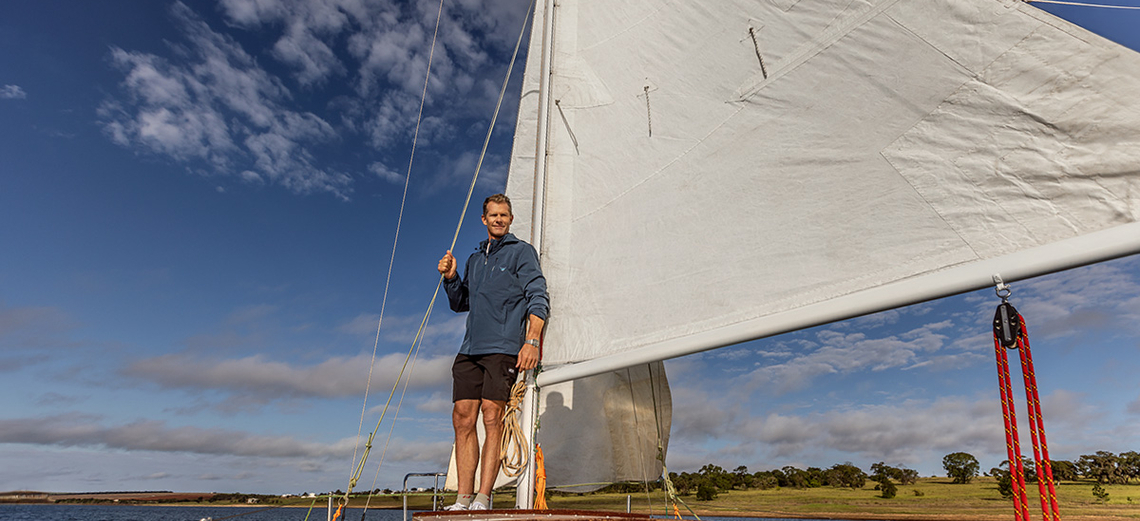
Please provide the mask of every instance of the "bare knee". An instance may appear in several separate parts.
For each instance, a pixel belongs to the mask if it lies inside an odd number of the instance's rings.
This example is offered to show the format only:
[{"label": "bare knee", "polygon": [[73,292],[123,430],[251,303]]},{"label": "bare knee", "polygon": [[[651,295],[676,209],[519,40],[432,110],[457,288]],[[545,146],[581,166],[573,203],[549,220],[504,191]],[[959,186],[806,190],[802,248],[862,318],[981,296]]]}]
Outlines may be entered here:
[{"label": "bare knee", "polygon": [[461,400],[454,403],[453,411],[453,427],[457,433],[467,433],[474,432],[479,411],[479,400]]},{"label": "bare knee", "polygon": [[505,402],[489,400],[483,400],[481,404],[481,408],[485,427],[497,426],[501,424],[505,408]]}]

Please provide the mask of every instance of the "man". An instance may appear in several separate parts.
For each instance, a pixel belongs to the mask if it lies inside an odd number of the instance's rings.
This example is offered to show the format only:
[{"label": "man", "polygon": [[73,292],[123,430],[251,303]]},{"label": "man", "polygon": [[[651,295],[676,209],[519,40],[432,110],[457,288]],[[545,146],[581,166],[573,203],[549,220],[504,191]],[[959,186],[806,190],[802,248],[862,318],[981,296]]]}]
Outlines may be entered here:
[{"label": "man", "polygon": [[[439,262],[438,271],[442,274],[451,309],[456,312],[468,312],[463,343],[453,365],[453,419],[459,500],[447,510],[485,510],[499,470],[500,448],[503,429],[502,420],[511,389],[519,372],[535,368],[539,361],[539,340],[549,309],[545,283],[534,248],[508,232],[513,219],[510,201],[503,193],[489,196],[483,203],[482,223],[487,227],[488,237],[468,259],[462,279],[458,277],[456,261],[449,250]],[[481,410],[486,435],[481,454],[476,431],[476,421]],[[480,462],[481,473],[478,494],[475,494],[475,469]]]}]

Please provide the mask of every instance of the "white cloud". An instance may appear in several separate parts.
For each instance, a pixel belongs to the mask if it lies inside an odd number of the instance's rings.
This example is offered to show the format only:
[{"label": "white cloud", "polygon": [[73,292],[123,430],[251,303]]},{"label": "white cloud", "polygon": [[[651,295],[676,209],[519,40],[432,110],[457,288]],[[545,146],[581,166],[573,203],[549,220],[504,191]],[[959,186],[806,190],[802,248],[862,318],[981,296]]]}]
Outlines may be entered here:
[{"label": "white cloud", "polygon": [[69,414],[38,418],[0,419],[0,442],[67,447],[104,447],[114,449],[168,452],[186,452],[202,454],[226,454],[248,456],[287,457],[344,457],[351,455],[353,440],[347,439],[331,444],[300,441],[292,438],[257,435],[239,431],[190,427],[171,427],[160,421],[140,421],[111,427],[100,425],[99,418],[80,414]]},{"label": "white cloud", "polygon": [[[204,161],[217,173],[236,175],[245,180],[264,178],[299,193],[326,191],[346,199],[352,181],[348,176],[317,167],[310,147],[335,138],[336,134],[331,125],[312,113],[286,108],[292,94],[275,78],[259,67],[256,60],[244,51],[235,40],[214,31],[185,5],[178,3],[171,8],[190,44],[176,54],[189,63],[175,63],[154,55],[112,48],[111,63],[126,74],[122,86],[127,95],[126,100],[108,100],[98,110],[106,132],[116,144],[167,156],[182,162]],[[254,168],[233,168],[250,162]]]},{"label": "white cloud", "polygon": [[0,99],[25,99],[27,96],[26,92],[18,85],[3,85],[0,89]]},{"label": "white cloud", "polygon": [[768,387],[777,395],[807,388],[817,378],[824,375],[870,370],[879,371],[894,368],[912,367],[923,361],[920,355],[940,351],[947,336],[934,332],[949,326],[945,321],[910,330],[899,335],[882,338],[867,338],[866,333],[844,333],[834,328],[825,329],[816,333],[818,343],[807,344],[792,357],[781,363],[760,367],[745,377],[750,388]]},{"label": "white cloud", "polygon": [[369,170],[383,180],[393,183],[403,183],[404,179],[404,175],[390,168],[382,162],[374,162],[369,165]]},{"label": "white cloud", "polygon": [[[220,360],[204,360],[199,356],[172,354],[138,360],[125,367],[121,372],[126,376],[151,382],[167,389],[183,389],[191,391],[223,391],[243,400],[259,403],[286,398],[343,397],[359,395],[368,379],[371,356],[364,354],[353,357],[333,357],[315,365],[299,365],[269,360],[262,355]],[[450,382],[451,357],[421,358],[416,364],[414,377],[411,381],[411,389],[435,389]],[[403,366],[405,354],[389,354],[378,358],[373,367],[372,384],[390,388]]]}]

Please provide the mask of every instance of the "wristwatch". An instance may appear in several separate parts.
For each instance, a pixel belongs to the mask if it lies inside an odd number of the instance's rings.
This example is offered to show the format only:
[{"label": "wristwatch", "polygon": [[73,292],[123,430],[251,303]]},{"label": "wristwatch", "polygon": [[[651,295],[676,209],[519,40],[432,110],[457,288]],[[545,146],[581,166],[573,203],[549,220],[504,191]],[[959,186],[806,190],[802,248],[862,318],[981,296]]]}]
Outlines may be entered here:
[{"label": "wristwatch", "polygon": [[539,341],[536,339],[529,339],[524,342],[524,344],[526,344],[531,345],[535,347],[539,347]]}]

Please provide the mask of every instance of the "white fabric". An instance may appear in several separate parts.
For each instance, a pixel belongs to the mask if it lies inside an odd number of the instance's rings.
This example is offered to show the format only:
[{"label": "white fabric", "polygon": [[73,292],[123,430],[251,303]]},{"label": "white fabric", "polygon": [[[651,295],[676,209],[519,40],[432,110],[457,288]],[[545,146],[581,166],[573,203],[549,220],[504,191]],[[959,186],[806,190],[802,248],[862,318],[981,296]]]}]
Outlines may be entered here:
[{"label": "white fabric", "polygon": [[[1140,212],[1140,58],[1137,54],[1020,2],[1010,0],[746,1],[690,2],[639,0],[616,2],[561,0],[557,9],[549,142],[541,258],[553,305],[545,343],[544,364],[577,362],[710,332],[915,277],[1137,221]],[[537,50],[532,40],[507,190],[515,203],[515,233],[528,238],[533,194]],[[767,79],[760,72],[757,48],[765,61]]]},{"label": "white fabric", "polygon": [[[671,395],[662,362],[656,362],[544,387],[540,391],[538,443],[543,447],[548,488],[577,492],[587,492],[600,488],[602,483],[629,481],[652,482],[661,476],[663,465],[658,458],[658,439],[663,453],[667,449],[671,424]],[[458,490],[454,445],[445,482],[446,490]],[[494,488],[510,485],[517,480],[499,471]],[[481,415],[476,425],[479,445],[483,445],[485,434]],[[477,466],[475,484],[479,483],[481,471]]]},{"label": "white fabric", "polygon": [[541,387],[538,443],[543,447],[548,488],[574,492],[587,492],[602,487],[598,483],[629,481],[648,482],[657,480],[661,476],[663,465],[658,458],[658,440],[660,435],[662,452],[667,449],[671,419],[671,398],[662,362],[657,362],[558,384]]}]

